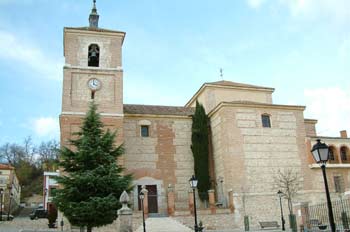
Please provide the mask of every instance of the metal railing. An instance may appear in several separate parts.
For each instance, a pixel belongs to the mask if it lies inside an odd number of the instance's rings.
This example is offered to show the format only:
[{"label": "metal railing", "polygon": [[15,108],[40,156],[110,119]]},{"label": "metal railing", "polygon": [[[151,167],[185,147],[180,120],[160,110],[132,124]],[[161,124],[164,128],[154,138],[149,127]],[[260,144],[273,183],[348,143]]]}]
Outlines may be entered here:
[{"label": "metal railing", "polygon": [[[349,224],[350,220],[350,199],[341,199],[339,200],[332,200],[332,207],[337,231],[345,231],[350,228]],[[306,215],[307,224],[310,229],[317,229],[323,226],[329,227],[329,223],[327,203],[320,203],[322,204],[310,205],[308,208],[308,212]]]}]

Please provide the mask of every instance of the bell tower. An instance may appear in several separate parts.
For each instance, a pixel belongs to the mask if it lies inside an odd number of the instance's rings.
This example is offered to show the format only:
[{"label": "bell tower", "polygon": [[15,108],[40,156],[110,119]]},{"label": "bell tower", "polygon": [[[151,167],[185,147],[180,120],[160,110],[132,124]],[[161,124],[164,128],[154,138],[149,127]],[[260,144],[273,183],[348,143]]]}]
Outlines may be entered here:
[{"label": "bell tower", "polygon": [[97,12],[96,1],[94,0],[92,9],[89,18],[89,27],[64,27],[64,51],[65,63],[63,69],[63,80],[62,111],[60,117],[61,139],[61,144],[66,145],[68,140],[73,132],[79,130],[80,123],[88,109],[89,103],[93,100],[98,106],[98,110],[106,127],[113,130],[118,129],[118,137],[122,136],[123,110],[123,80],[122,57],[122,47],[125,35],[125,32],[103,29],[98,27],[99,16]]}]

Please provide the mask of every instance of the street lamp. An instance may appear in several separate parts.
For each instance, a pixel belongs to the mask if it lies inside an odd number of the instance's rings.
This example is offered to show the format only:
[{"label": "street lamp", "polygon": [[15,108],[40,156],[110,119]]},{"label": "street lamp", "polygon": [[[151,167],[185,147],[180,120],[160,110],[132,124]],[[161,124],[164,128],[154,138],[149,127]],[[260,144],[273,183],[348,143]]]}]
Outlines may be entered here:
[{"label": "street lamp", "polygon": [[2,212],[3,208],[3,200],[2,202],[3,198],[3,194],[4,192],[3,188],[0,188],[0,221],[2,221],[2,216],[3,210]]},{"label": "street lamp", "polygon": [[145,196],[143,191],[141,191],[139,197],[141,201],[142,212],[143,224],[143,231],[146,232],[145,222],[144,211],[144,206],[143,201],[144,203],[144,198]]},{"label": "street lamp", "polygon": [[11,189],[10,187],[10,192],[11,192],[10,195],[9,205],[8,210],[7,219],[9,222],[10,218],[11,204],[13,197],[13,192],[12,194]]},{"label": "street lamp", "polygon": [[328,146],[324,143],[321,143],[321,139],[317,139],[317,142],[313,147],[311,151],[314,159],[320,166],[322,170],[324,180],[325,188],[326,193],[328,210],[331,232],[335,232],[336,230],[332,208],[328,185],[326,173],[326,162],[328,161],[329,157],[329,150]]},{"label": "street lamp", "polygon": [[280,189],[277,193],[279,197],[280,201],[281,218],[282,227],[282,231],[285,231],[285,222],[283,214],[282,203],[282,201],[281,200],[283,195],[284,195],[282,191]]},{"label": "street lamp", "polygon": [[194,209],[195,224],[194,226],[195,232],[196,232],[200,231],[198,229],[197,218],[196,205],[196,201],[195,190],[197,187],[198,181],[194,175],[193,174],[190,180],[189,180],[191,188],[193,189],[193,193]]},{"label": "street lamp", "polygon": [[46,187],[44,190],[44,203],[43,201],[44,205],[44,210],[48,210],[47,205],[48,205],[47,202],[48,201],[47,198],[48,198],[47,195],[48,190]]}]

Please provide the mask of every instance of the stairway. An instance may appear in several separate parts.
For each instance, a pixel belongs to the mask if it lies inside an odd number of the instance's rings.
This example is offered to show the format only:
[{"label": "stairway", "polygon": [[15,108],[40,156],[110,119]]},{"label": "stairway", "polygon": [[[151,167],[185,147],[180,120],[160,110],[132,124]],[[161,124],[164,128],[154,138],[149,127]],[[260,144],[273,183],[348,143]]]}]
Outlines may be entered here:
[{"label": "stairway", "polygon": [[[174,219],[167,217],[159,217],[157,218],[149,218],[145,221],[146,227],[146,231],[159,232],[189,232],[194,231],[179,222],[174,220]],[[138,232],[143,232],[143,227],[142,225],[135,231]]]}]

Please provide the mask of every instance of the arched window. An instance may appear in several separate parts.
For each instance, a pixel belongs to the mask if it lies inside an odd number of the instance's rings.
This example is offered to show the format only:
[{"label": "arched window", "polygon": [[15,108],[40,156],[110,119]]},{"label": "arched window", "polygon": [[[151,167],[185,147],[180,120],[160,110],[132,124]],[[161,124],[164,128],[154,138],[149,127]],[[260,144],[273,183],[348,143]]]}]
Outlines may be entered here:
[{"label": "arched window", "polygon": [[99,56],[100,50],[98,45],[96,44],[91,44],[88,49],[88,66],[97,67],[99,67]]},{"label": "arched window", "polygon": [[341,147],[340,150],[340,154],[342,162],[349,162],[347,154],[347,148],[345,147]]},{"label": "arched window", "polygon": [[334,145],[330,145],[329,148],[329,163],[334,163],[332,164],[339,163],[339,160],[337,150],[335,146]]},{"label": "arched window", "polygon": [[330,161],[334,161],[335,160],[334,151],[332,147],[330,147],[329,150],[329,159]]},{"label": "arched window", "polygon": [[272,127],[271,126],[270,117],[270,115],[266,114],[264,114],[261,116],[262,120],[262,126],[268,128]]}]

